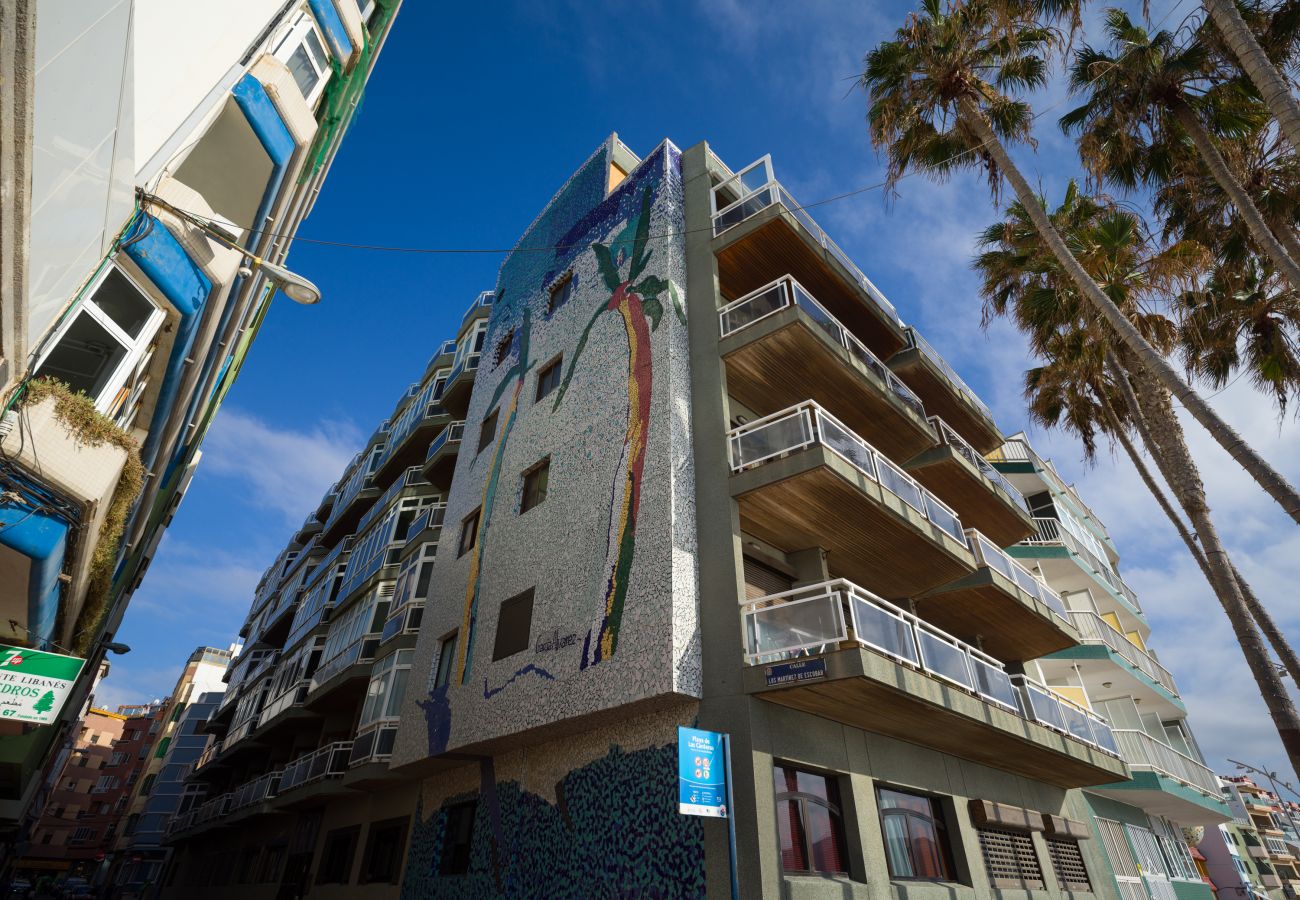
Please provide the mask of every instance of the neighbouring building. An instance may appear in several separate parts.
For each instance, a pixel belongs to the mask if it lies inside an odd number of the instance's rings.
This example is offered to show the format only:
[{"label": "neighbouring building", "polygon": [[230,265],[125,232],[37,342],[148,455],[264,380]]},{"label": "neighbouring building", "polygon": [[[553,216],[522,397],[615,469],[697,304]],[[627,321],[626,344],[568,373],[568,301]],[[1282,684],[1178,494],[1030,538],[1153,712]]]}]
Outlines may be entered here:
[{"label": "neighbouring building", "polygon": [[0,724],[0,836],[6,855],[29,835],[36,792],[68,743],[97,666],[191,479],[211,419],[237,374],[275,292],[293,236],[314,202],[360,99],[401,0],[239,0],[208,4],[162,0],[12,0],[0,9],[0,284],[0,642],[90,657],[57,725]]},{"label": "neighbouring building", "polygon": [[246,645],[209,727],[217,736],[187,783],[205,798],[171,820],[165,897],[259,897],[728,896],[727,823],[678,813],[678,726],[729,733],[741,897],[861,897],[893,881],[901,895],[991,898],[1011,889],[1050,898],[1085,892],[1121,900],[1210,900],[1183,831],[1230,818],[1194,743],[1171,677],[1156,661],[1137,599],[1123,586],[1106,530],[1024,439],[1006,440],[985,405],[776,180],[768,157],[735,172],[702,143],[682,153],[668,141],[641,159],[613,135],[568,180],[506,256],[493,291],[478,297],[333,486],[265,572],[240,635]]},{"label": "neighbouring building", "polygon": [[1300,890],[1300,876],[1297,869],[1296,823],[1292,811],[1296,804],[1286,804],[1273,792],[1262,787],[1246,776],[1224,776],[1221,781],[1224,796],[1233,815],[1230,835],[1239,839],[1237,845],[1250,860],[1254,882],[1278,897],[1295,898]]}]

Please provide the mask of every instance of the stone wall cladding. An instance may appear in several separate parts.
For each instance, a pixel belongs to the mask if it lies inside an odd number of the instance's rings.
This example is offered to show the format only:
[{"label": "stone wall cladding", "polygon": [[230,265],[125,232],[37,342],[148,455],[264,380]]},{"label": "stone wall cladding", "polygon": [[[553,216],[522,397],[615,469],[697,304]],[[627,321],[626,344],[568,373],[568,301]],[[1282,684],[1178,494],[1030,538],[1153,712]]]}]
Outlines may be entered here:
[{"label": "stone wall cladding", "polygon": [[[502,267],[438,550],[436,582],[425,612],[394,758],[396,766],[488,739],[670,693],[699,696],[700,676],[693,468],[690,438],[689,366],[684,308],[684,220],[679,151],[666,141],[606,197],[610,144],[591,157],[549,204]],[[501,602],[531,588],[535,590],[529,649],[498,661],[491,660]],[[520,514],[524,472],[549,455],[549,493],[544,503]],[[461,635],[450,686],[433,688],[440,641],[456,628]],[[562,354],[562,386],[536,402],[538,371]],[[482,509],[476,550],[457,557],[461,522],[477,508]],[[550,311],[550,288],[571,275],[575,285],[565,304]],[[481,422],[498,409],[495,437],[478,452]]]}]

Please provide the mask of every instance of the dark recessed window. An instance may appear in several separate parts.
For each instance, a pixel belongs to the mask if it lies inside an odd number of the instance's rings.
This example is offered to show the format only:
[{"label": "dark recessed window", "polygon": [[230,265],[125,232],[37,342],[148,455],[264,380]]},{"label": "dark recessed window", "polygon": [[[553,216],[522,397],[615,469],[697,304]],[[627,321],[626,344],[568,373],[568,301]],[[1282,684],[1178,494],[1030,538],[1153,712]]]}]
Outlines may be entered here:
[{"label": "dark recessed window", "polygon": [[540,370],[537,377],[536,401],[540,401],[558,387],[560,383],[562,370],[562,357],[557,357]]},{"label": "dark recessed window", "polygon": [[458,556],[462,556],[473,549],[476,543],[481,509],[477,509],[462,521],[458,550]]},{"label": "dark recessed window", "polygon": [[954,870],[948,832],[942,810],[938,802],[932,798],[879,787],[877,792],[888,866],[891,879],[954,881]]},{"label": "dark recessed window", "polygon": [[513,345],[516,332],[512,329],[504,335],[497,342],[494,349],[493,358],[493,365],[496,366],[503,362],[509,355]]},{"label": "dark recessed window", "polygon": [[566,274],[562,279],[555,283],[551,289],[547,307],[548,317],[570,300],[574,287],[574,280],[571,274]]},{"label": "dark recessed window", "polygon": [[327,834],[323,850],[317,879],[318,883],[346,884],[350,882],[351,870],[359,833],[359,825],[335,830]]},{"label": "dark recessed window", "polygon": [[450,806],[445,808],[446,821],[439,870],[441,875],[456,875],[468,873],[469,869],[474,824],[477,804],[475,800]]},{"label": "dark recessed window", "polygon": [[534,594],[534,589],[530,589],[503,602],[500,610],[493,652],[493,661],[501,660],[527,649],[530,643],[531,622]]},{"label": "dark recessed window", "polygon": [[437,688],[449,684],[457,652],[458,632],[453,632],[441,641],[436,673],[433,687]]},{"label": "dark recessed window", "polygon": [[523,493],[521,501],[520,512],[526,512],[544,501],[547,495],[549,480],[549,456],[525,472],[523,476]]},{"label": "dark recessed window", "polygon": [[360,879],[360,883],[382,883],[397,884],[400,877],[407,823],[405,818],[375,822],[370,826]]},{"label": "dark recessed window", "polygon": [[782,867],[788,872],[845,873],[847,869],[843,823],[837,785],[833,778],[777,764],[773,771]]},{"label": "dark recessed window", "polygon": [[477,452],[480,452],[492,443],[493,438],[495,437],[499,408],[484,418],[481,424]]}]

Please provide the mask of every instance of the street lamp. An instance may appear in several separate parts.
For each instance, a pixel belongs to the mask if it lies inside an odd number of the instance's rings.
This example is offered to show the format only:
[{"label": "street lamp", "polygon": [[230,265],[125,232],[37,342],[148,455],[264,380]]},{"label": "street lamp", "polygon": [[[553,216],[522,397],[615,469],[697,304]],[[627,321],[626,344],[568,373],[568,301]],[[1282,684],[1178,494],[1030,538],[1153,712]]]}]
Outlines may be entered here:
[{"label": "street lamp", "polygon": [[157,205],[167,210],[189,224],[194,226],[219,243],[242,254],[252,268],[259,269],[271,284],[295,302],[305,305],[314,305],[321,300],[321,291],[313,282],[279,265],[257,256],[228,237],[210,223],[187,211],[175,207],[166,201],[141,189],[137,189],[138,196],[145,203]]}]

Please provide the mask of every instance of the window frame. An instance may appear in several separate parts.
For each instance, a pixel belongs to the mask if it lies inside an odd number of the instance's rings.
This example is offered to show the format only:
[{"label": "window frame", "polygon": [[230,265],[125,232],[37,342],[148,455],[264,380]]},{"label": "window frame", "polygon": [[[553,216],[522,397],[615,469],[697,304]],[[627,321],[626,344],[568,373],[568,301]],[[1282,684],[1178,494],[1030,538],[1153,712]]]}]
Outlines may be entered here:
[{"label": "window frame", "polygon": [[458,650],[459,630],[457,629],[443,636],[439,642],[439,653],[437,663],[431,670],[432,679],[431,690],[450,685],[452,680],[452,670]]},{"label": "window frame", "polygon": [[[539,369],[536,378],[534,403],[540,402],[556,390],[560,385],[562,377],[563,354],[558,354]],[[544,390],[548,377],[553,371],[556,375],[554,382]]]},{"label": "window frame", "polygon": [[[878,783],[875,787],[879,822],[890,881],[902,881],[936,883],[958,883],[956,864],[956,854],[953,844],[953,831],[949,828],[945,812],[938,797]],[[917,875],[896,874],[889,849],[889,838],[886,824],[888,818],[901,818],[905,825],[906,849],[912,870],[917,871],[916,858],[912,848],[913,836],[910,826],[913,820],[927,822],[934,832],[939,866],[944,877],[929,877]],[[928,817],[916,811],[903,808],[886,808],[882,803],[884,793],[892,793],[926,801],[929,805],[930,813]]]},{"label": "window frame", "polygon": [[[397,817],[370,823],[367,833],[361,868],[357,881],[358,885],[373,884],[396,884],[400,882],[404,860],[409,824],[409,817]],[[395,848],[391,862],[391,871],[385,876],[375,877],[374,868],[377,838],[384,832],[396,833]]]},{"label": "window frame", "polygon": [[[779,862],[783,875],[836,877],[850,878],[849,846],[844,804],[840,794],[840,784],[836,774],[773,760],[774,807],[777,819],[777,839],[780,846],[780,823],[786,802],[799,804],[801,821],[805,823],[803,844],[801,851],[809,868],[803,869],[786,868],[783,848],[778,845]],[[806,824],[809,820],[807,809],[809,803],[827,810],[833,838],[838,840],[837,853],[844,868],[835,870],[813,868],[814,853],[813,844]],[[822,779],[826,785],[826,799],[800,791],[779,791],[775,790],[778,773],[786,770]],[[791,839],[793,847],[794,837],[792,833]]]},{"label": "window frame", "polygon": [[573,270],[569,270],[555,280],[548,289],[548,295],[546,313],[548,318],[565,305],[572,298],[575,282]]},{"label": "window frame", "polygon": [[[497,626],[494,638],[492,657],[493,662],[504,660],[523,652],[531,646],[532,621],[535,602],[535,587],[531,587],[526,590],[512,596],[501,602],[498,612]],[[502,624],[508,611],[513,614],[516,607],[522,607],[527,604],[527,625],[521,645],[508,644],[503,652],[502,645]]]},{"label": "window frame", "polygon": [[[473,844],[474,829],[477,822],[478,798],[471,799],[449,804],[443,807],[447,820],[444,826],[443,842],[439,852],[438,871],[439,876],[456,876],[469,874]],[[454,810],[462,816],[464,810],[468,810],[468,832],[463,841],[458,837],[452,837],[451,818]],[[457,849],[457,854],[449,864],[448,853],[449,849]],[[463,826],[457,830],[465,830]]]},{"label": "window frame", "polygon": [[459,535],[457,559],[463,557],[477,546],[477,538],[481,516],[482,507],[476,507],[471,513],[462,519],[460,537]]},{"label": "window frame", "polygon": [[499,419],[500,407],[496,407],[481,420],[476,452],[476,456],[493,443],[495,438]]},{"label": "window frame", "polygon": [[323,33],[313,18],[305,9],[298,13],[281,38],[274,46],[269,54],[289,68],[289,60],[299,48],[306,45],[307,34],[314,33],[318,45],[325,55],[323,61],[316,60],[310,48],[304,52],[316,74],[316,81],[309,92],[303,95],[307,105],[314,110],[326,86],[334,74],[330,64],[333,58],[330,49]]},{"label": "window frame", "polygon": [[[352,885],[352,871],[355,865],[357,846],[359,842],[360,826],[354,825],[335,829],[326,833],[322,846],[320,863],[317,868],[316,884]],[[337,841],[347,841],[347,850],[342,868],[346,870],[338,874],[342,877],[336,877],[334,872],[327,872],[327,859],[331,853],[331,843]]]},{"label": "window frame", "polygon": [[[522,515],[535,508],[545,502],[549,494],[549,475],[551,456],[547,455],[524,471],[521,476],[522,480],[519,514]],[[529,502],[530,479],[542,479],[546,480],[539,491],[535,491],[533,501]]]}]

